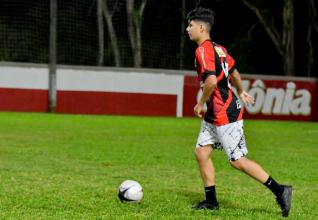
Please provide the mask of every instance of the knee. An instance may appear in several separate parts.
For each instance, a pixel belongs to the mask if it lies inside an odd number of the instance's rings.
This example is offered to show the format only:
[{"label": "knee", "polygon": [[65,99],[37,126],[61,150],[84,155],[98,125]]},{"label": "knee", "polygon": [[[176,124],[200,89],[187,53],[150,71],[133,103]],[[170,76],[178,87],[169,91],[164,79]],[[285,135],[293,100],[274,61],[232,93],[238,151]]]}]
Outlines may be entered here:
[{"label": "knee", "polygon": [[236,169],[240,170],[244,170],[245,165],[244,160],[242,157],[241,159],[234,161],[230,161],[231,166]]},{"label": "knee", "polygon": [[199,161],[203,161],[209,159],[209,154],[204,150],[199,149],[201,148],[196,148],[194,153],[195,155],[196,160]]},{"label": "knee", "polygon": [[202,159],[202,153],[199,152],[198,149],[195,149],[194,154],[197,161],[200,161],[198,160]]}]

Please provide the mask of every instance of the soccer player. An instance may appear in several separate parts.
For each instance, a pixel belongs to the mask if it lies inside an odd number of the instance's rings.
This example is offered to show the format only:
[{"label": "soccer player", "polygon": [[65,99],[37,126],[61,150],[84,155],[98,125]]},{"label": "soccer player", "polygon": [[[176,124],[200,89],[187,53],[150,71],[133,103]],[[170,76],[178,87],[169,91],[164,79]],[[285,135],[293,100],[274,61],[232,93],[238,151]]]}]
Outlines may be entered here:
[{"label": "soccer player", "polygon": [[254,98],[243,90],[240,74],[235,66],[235,60],[228,53],[226,48],[216,43],[211,40],[210,32],[214,23],[214,11],[204,8],[196,8],[187,14],[188,24],[186,30],[189,36],[190,40],[196,42],[198,46],[195,52],[195,66],[203,93],[203,95],[194,107],[194,114],[202,119],[203,116],[201,112],[206,102],[207,108],[198,137],[195,150],[195,154],[204,186],[206,199],[193,207],[195,209],[205,209],[218,210],[219,206],[216,195],[215,182],[215,172],[211,158],[212,150],[223,148],[227,155],[229,161],[232,166],[248,175],[264,185],[273,192],[282,211],[282,216],[287,217],[291,207],[292,187],[280,184],[267,174],[260,165],[246,157],[248,152],[245,141],[242,116],[243,110],[239,100],[233,92],[231,82],[236,88],[241,101],[246,105],[254,103]]}]

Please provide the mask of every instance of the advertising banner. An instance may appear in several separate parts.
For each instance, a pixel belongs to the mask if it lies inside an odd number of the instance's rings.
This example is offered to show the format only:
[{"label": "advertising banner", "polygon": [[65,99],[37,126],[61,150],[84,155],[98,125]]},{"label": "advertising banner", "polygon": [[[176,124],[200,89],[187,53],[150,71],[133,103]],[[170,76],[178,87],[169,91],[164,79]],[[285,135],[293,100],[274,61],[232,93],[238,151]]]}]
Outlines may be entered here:
[{"label": "advertising banner", "polygon": [[[281,79],[267,79],[247,77],[243,77],[243,87],[248,93],[255,97],[255,104],[247,106],[245,106],[245,110],[244,117],[251,119],[292,120],[296,120],[311,121],[317,118],[317,102],[316,98],[317,90],[317,83],[313,80]],[[184,87],[184,116],[193,116],[193,108],[201,94],[196,77],[194,76],[185,76]]]}]

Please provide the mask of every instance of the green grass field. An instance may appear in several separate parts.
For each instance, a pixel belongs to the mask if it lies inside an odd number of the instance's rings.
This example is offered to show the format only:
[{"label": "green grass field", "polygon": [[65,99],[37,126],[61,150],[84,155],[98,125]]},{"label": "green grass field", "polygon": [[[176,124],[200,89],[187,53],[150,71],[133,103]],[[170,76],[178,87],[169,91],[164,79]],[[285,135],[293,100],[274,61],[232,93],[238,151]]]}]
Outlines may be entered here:
[{"label": "green grass field", "polygon": [[[108,116],[93,116],[25,113],[0,113],[0,219],[172,219],[280,219],[280,211],[270,191],[260,184],[230,167],[223,151],[215,151],[213,158],[217,173],[217,193],[221,209],[217,212],[191,210],[190,206],[204,198],[203,189],[193,152],[201,120],[194,118],[128,117]],[[294,188],[293,203],[289,219],[317,219],[318,213],[317,199],[318,195],[318,123],[266,121],[257,121],[245,120],[245,129],[250,158],[257,161],[279,182],[292,184]],[[121,204],[117,197],[117,188],[124,179],[133,179],[140,182],[144,190],[144,198],[140,204]]]}]

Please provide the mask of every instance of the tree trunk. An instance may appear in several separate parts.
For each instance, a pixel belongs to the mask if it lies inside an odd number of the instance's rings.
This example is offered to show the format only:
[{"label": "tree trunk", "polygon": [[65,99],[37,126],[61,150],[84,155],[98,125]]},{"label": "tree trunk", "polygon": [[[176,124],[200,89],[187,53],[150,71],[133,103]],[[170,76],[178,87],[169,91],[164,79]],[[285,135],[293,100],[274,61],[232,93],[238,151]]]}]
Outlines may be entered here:
[{"label": "tree trunk", "polygon": [[311,74],[314,70],[313,71],[314,61],[314,51],[312,43],[312,29],[316,30],[318,33],[318,26],[315,20],[316,14],[317,14],[314,2],[314,0],[309,0],[308,9],[309,21],[307,31],[307,35],[306,39],[308,47],[307,62],[307,76],[310,77],[313,75]]},{"label": "tree trunk", "polygon": [[128,34],[132,51],[134,60],[134,67],[136,64],[136,37],[133,19],[134,13],[134,0],[127,0],[126,3],[127,21],[128,22],[127,24]]},{"label": "tree trunk", "polygon": [[136,67],[141,67],[142,63],[142,38],[141,33],[143,21],[143,15],[144,11],[147,1],[148,0],[143,0],[138,11],[138,16],[134,18],[136,29],[136,38],[137,42],[136,55]]},{"label": "tree trunk", "polygon": [[186,0],[182,0],[181,11],[181,36],[179,50],[179,69],[183,69],[184,67],[184,56],[185,38],[185,22],[186,17],[185,13],[186,7]]},{"label": "tree trunk", "polygon": [[281,34],[274,26],[258,8],[247,0],[242,0],[243,4],[245,4],[250,10],[254,12],[257,17],[264,28],[266,33],[267,33],[274,44],[278,52],[282,57],[284,73],[286,75],[295,75],[294,52],[294,24],[293,12],[294,14],[293,5],[293,0],[286,0],[283,7],[283,29]]},{"label": "tree trunk", "polygon": [[115,64],[116,67],[120,67],[121,65],[121,60],[120,51],[118,45],[117,37],[113,26],[112,16],[108,9],[107,4],[107,0],[105,0],[102,5],[104,17],[105,18],[108,29],[108,32],[110,36],[111,44],[112,49],[114,54]]},{"label": "tree trunk", "polygon": [[294,18],[293,14],[294,14],[293,0],[287,0],[285,3],[283,10],[283,30],[282,45],[284,46],[285,56],[283,57],[284,67],[284,71],[285,75],[291,75],[291,76],[295,75],[294,53],[294,47],[295,49],[294,42]]},{"label": "tree trunk", "polygon": [[104,0],[97,0],[97,14],[98,32],[98,44],[99,48],[98,53],[97,65],[99,66],[103,66],[104,58],[104,29],[103,16],[103,12],[102,1]]},{"label": "tree trunk", "polygon": [[145,5],[146,7],[147,0],[143,0],[138,10],[135,9],[135,4],[134,0],[126,0],[127,3],[126,8],[127,12],[128,32],[129,37],[133,55],[134,61],[134,67],[141,67],[142,65],[142,35],[141,37],[142,23],[143,16]]}]

